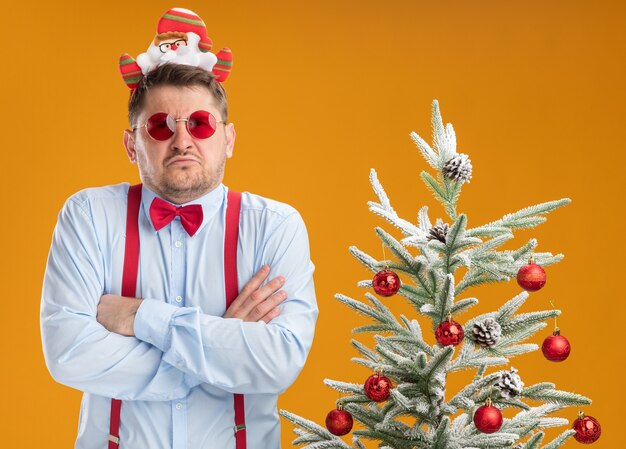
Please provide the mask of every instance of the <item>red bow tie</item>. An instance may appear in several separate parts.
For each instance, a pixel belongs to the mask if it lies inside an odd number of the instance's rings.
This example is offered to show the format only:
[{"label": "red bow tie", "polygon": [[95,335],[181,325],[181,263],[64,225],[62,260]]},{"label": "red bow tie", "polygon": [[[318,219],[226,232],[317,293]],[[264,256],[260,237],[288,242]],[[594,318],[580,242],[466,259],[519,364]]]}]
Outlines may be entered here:
[{"label": "red bow tie", "polygon": [[188,234],[192,236],[196,233],[203,220],[203,210],[201,205],[197,204],[179,207],[177,207],[157,197],[155,197],[150,206],[150,215],[156,232],[170,223],[176,216],[180,217],[182,225]]}]

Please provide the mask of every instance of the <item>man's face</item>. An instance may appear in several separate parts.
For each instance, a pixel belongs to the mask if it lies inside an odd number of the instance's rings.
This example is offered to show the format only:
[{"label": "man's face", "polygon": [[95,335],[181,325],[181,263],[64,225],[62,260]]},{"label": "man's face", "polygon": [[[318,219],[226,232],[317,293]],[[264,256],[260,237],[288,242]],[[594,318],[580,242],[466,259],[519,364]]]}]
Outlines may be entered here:
[{"label": "man's face", "polygon": [[[211,191],[222,182],[226,158],[231,158],[235,137],[234,125],[218,123],[215,133],[207,139],[198,139],[189,134],[185,121],[177,121],[175,134],[167,141],[156,141],[148,135],[144,126],[133,131],[125,130],[124,143],[131,162],[137,161],[142,182],[153,191],[171,202],[178,204],[193,200]],[[160,86],[150,90],[146,96],[144,105],[134,126],[143,126],[154,113],[163,112],[175,118],[187,118],[195,111],[202,110],[210,112],[220,122],[223,118],[209,90],[201,86],[182,87],[168,86]]]}]

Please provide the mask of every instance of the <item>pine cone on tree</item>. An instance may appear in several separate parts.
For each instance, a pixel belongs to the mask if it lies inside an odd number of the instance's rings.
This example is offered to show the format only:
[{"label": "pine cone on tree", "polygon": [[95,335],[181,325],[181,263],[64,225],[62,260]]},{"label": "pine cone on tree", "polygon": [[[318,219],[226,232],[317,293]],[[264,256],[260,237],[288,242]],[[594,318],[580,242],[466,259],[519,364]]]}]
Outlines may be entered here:
[{"label": "pine cone on tree", "polygon": [[496,385],[500,390],[503,397],[507,398],[511,398],[516,396],[520,394],[524,387],[524,383],[521,378],[517,373],[517,369],[512,367],[510,371],[505,370],[501,371],[501,376],[500,380]]},{"label": "pine cone on tree", "polygon": [[445,223],[440,219],[437,219],[436,225],[429,229],[429,233],[425,238],[430,241],[435,239],[445,244],[446,242],[446,238],[449,228],[449,224]]},{"label": "pine cone on tree", "polygon": [[443,175],[454,181],[459,181],[463,183],[468,182],[468,184],[472,176],[472,165],[468,155],[462,153],[458,153],[447,161],[442,169]]},{"label": "pine cone on tree", "polygon": [[482,321],[476,322],[473,326],[471,337],[472,341],[483,348],[491,347],[495,346],[501,335],[501,326],[492,318],[487,318]]}]

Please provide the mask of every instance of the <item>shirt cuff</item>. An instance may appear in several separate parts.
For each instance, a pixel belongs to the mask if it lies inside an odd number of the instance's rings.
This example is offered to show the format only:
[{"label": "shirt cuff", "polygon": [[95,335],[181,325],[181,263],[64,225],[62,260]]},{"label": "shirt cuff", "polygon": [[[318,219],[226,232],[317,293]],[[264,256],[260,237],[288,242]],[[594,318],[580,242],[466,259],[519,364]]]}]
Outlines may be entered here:
[{"label": "shirt cuff", "polygon": [[179,308],[161,301],[152,299],[144,299],[137,311],[134,322],[134,331],[135,337],[156,347],[165,353],[170,344],[170,323],[174,314]]}]

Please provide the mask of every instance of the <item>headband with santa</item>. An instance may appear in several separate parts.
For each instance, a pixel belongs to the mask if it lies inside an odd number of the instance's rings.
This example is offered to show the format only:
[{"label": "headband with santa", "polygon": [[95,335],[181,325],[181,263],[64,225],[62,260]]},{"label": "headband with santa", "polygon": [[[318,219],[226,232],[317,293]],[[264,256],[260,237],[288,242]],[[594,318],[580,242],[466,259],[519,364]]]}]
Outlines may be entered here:
[{"label": "headband with santa", "polygon": [[159,20],[157,24],[157,33],[146,52],[139,55],[136,60],[126,53],[120,57],[119,66],[122,77],[127,86],[132,90],[136,88],[142,77],[154,69],[166,63],[176,63],[199,67],[214,74],[217,80],[221,82],[225,81],[230,73],[232,66],[232,54],[230,48],[223,48],[216,54],[211,53],[212,41],[208,36],[205,23],[198,15],[189,10],[181,8],[173,8],[166,12]]}]

